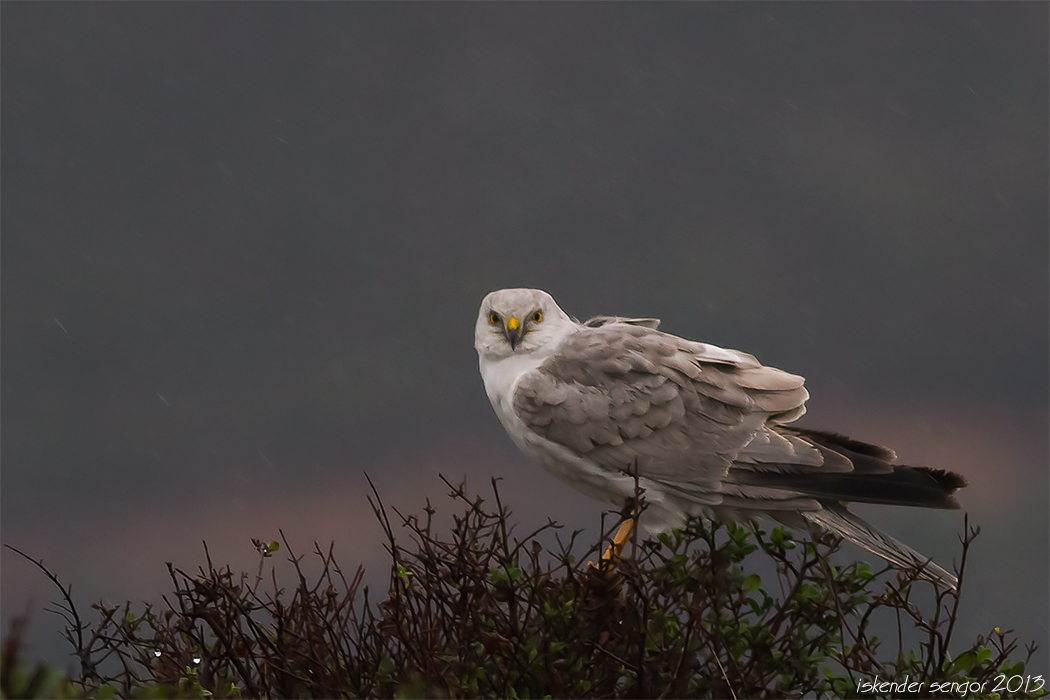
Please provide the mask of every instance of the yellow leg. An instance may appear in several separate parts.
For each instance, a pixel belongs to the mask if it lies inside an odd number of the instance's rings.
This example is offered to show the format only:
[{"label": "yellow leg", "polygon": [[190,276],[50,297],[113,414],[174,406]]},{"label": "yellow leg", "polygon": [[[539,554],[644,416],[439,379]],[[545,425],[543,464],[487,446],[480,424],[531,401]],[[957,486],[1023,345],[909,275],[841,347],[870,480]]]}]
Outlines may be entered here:
[{"label": "yellow leg", "polygon": [[[634,527],[634,520],[628,517],[620,526],[611,544],[601,558],[602,562],[609,562],[613,567],[617,563],[627,542],[630,538]],[[588,564],[592,567],[597,568],[597,565],[589,561]]]}]

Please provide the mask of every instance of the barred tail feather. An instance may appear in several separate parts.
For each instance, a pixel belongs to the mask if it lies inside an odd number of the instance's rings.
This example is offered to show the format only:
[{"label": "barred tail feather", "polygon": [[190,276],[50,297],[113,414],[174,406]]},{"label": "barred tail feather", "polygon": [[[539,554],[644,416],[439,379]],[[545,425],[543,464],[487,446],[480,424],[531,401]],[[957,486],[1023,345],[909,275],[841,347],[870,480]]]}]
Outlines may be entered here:
[{"label": "barred tail feather", "polygon": [[929,559],[897,540],[879,531],[861,518],[837,504],[824,503],[824,509],[817,511],[804,511],[800,513],[807,521],[832,532],[858,545],[883,558],[895,566],[903,570],[917,569],[920,577],[930,581],[937,585],[954,590],[958,583],[956,576],[934,563]]}]

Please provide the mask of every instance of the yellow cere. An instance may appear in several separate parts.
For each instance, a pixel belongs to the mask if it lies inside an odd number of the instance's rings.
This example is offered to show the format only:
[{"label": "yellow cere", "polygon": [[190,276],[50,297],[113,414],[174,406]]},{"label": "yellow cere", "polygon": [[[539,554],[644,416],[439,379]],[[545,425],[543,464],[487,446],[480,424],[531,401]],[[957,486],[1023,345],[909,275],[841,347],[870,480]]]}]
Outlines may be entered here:
[{"label": "yellow cere", "polygon": [[513,316],[508,319],[507,324],[507,328],[510,330],[514,330],[518,328],[520,324],[517,318]]}]

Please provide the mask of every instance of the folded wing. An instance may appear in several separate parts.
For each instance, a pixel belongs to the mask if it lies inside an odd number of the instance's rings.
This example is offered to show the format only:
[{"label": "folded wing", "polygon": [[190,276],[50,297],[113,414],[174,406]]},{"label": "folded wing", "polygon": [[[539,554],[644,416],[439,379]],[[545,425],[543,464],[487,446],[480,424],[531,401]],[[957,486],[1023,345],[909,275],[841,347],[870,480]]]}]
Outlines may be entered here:
[{"label": "folded wing", "polygon": [[[678,338],[633,320],[603,322],[581,327],[537,370],[526,374],[517,385],[514,398],[515,413],[531,430],[611,470],[639,473],[653,479],[715,491],[739,452],[765,426],[793,420],[802,414],[808,396],[801,377],[760,365],[751,355]],[[817,464],[821,457],[815,449],[799,442],[799,458]]]}]

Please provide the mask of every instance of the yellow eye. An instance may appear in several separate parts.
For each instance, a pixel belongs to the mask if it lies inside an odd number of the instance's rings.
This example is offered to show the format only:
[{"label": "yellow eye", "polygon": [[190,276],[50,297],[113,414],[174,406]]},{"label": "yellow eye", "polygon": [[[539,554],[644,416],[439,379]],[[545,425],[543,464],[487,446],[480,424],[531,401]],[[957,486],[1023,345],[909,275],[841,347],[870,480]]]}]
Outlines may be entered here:
[{"label": "yellow eye", "polygon": [[494,325],[499,324],[501,320],[499,315],[494,312],[490,312],[489,319],[490,324]]},{"label": "yellow eye", "polygon": [[537,310],[532,316],[532,320],[537,323],[541,322],[543,319],[543,315],[541,311]]}]

